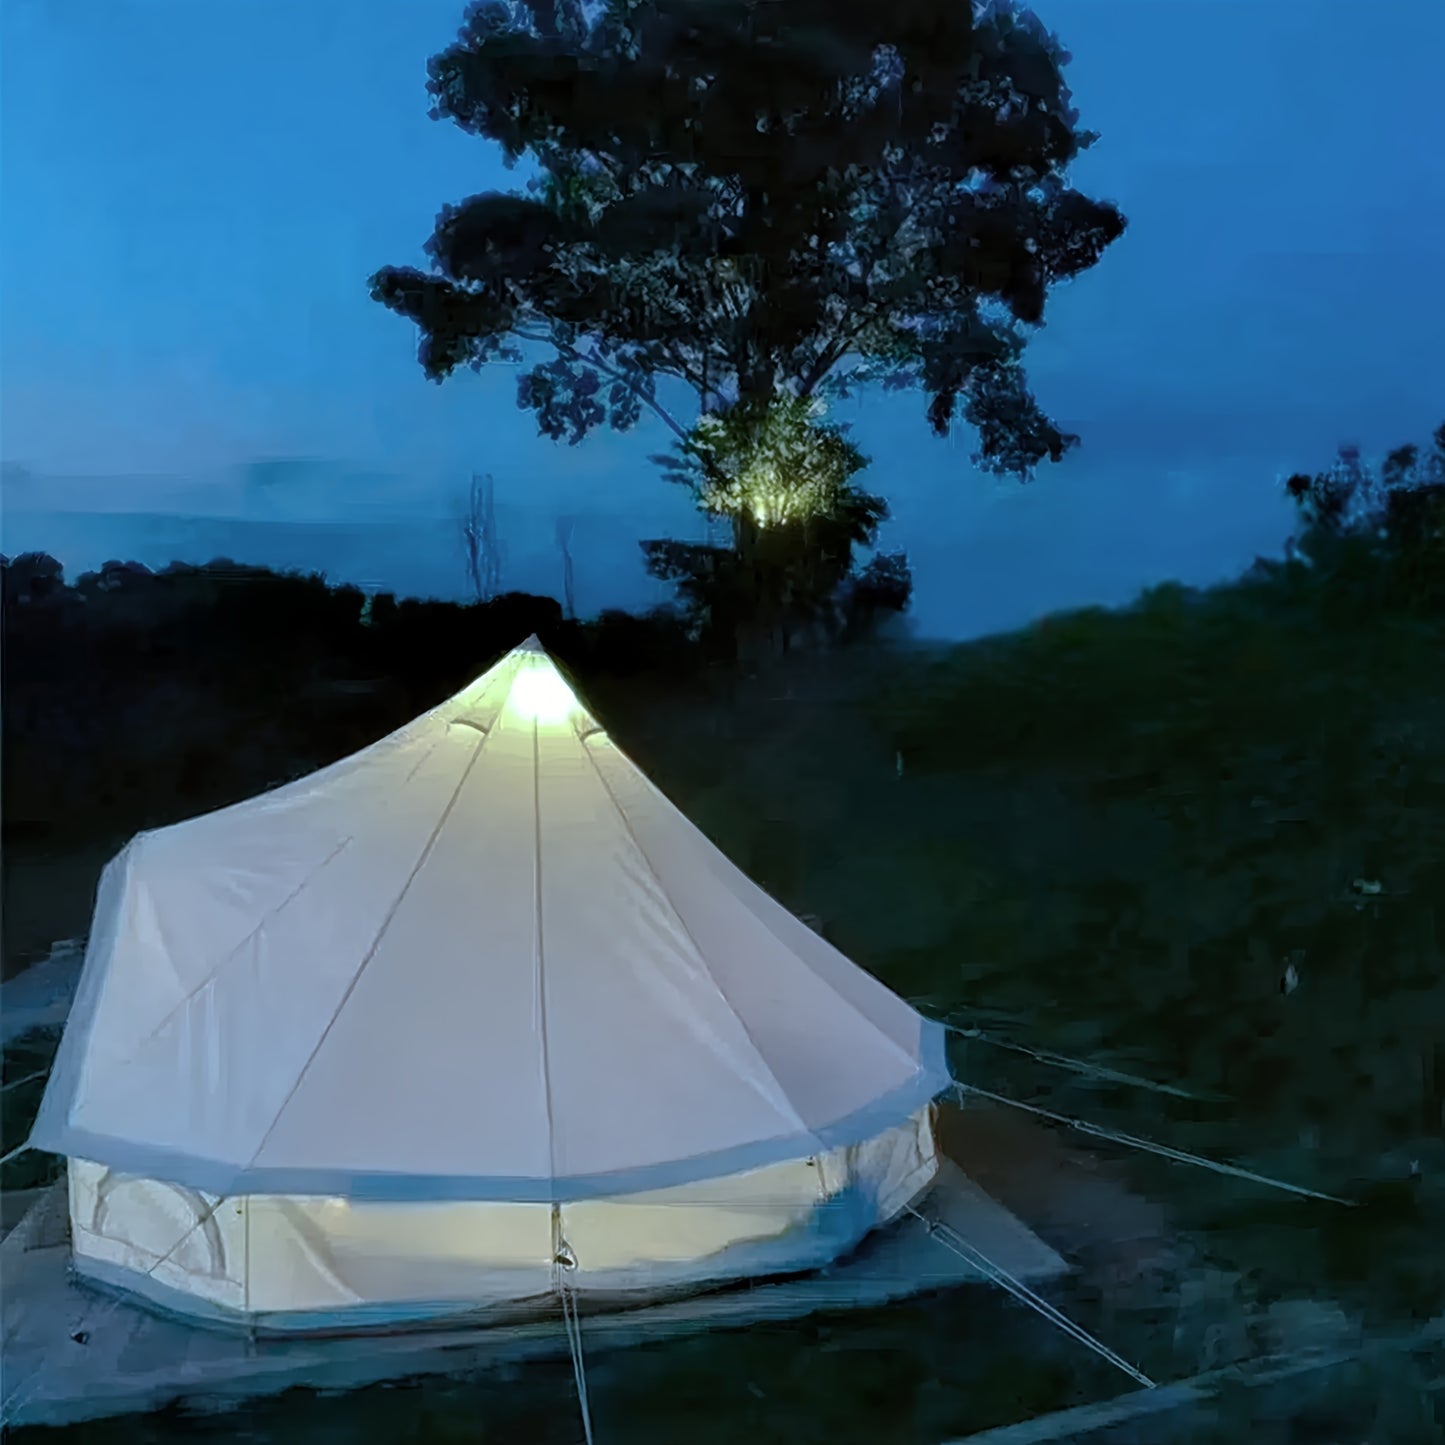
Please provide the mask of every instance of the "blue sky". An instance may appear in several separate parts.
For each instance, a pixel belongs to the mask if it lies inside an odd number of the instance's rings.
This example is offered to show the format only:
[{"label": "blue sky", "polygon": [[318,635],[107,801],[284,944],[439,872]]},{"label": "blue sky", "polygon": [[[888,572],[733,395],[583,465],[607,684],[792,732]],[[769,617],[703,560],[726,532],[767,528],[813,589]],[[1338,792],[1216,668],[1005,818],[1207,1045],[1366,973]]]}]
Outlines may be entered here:
[{"label": "blue sky", "polygon": [[[9,0],[1,11],[0,454],[9,465],[4,546],[61,545],[80,513],[167,512],[347,523],[386,515],[424,520],[408,576],[442,594],[461,588],[460,561],[434,538],[472,468],[492,471],[524,552],[544,558],[555,514],[605,515],[582,604],[641,600],[641,569],[628,537],[696,526],[645,459],[668,441],[660,424],[566,448],[537,437],[506,368],[436,386],[423,382],[407,326],[367,300],[366,276],[383,262],[415,262],[441,203],[518,181],[484,144],[426,116],[425,60],[453,37],[463,7],[454,0]],[[1095,270],[1055,297],[1031,364],[1041,398],[1085,439],[1079,453],[1023,490],[970,471],[971,438],[932,439],[918,397],[867,397],[842,409],[875,462],[868,480],[895,505],[888,541],[913,553],[922,630],[967,635],[1064,605],[1119,601],[1150,580],[1221,577],[1281,544],[1291,522],[1274,485],[1282,471],[1325,463],[1344,438],[1375,451],[1424,435],[1444,417],[1445,157],[1437,95],[1445,3],[1415,0],[1039,0],[1037,10],[1073,50],[1070,78],[1085,122],[1103,137],[1077,170],[1080,184],[1123,205],[1131,228]],[[72,549],[136,553],[125,517],[95,515]],[[336,566],[319,525],[306,532],[318,566]]]}]

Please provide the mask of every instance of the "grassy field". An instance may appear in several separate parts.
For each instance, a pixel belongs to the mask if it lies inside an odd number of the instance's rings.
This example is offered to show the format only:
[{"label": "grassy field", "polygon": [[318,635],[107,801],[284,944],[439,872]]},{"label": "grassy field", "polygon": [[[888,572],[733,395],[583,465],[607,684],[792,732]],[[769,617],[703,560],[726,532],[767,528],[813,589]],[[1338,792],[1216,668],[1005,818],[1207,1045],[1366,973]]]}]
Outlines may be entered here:
[{"label": "grassy field", "polygon": [[[1445,1251],[1438,1226],[1445,1179],[1445,626],[1380,614],[1297,572],[1204,594],[1161,588],[1127,611],[1063,614],[1025,632],[956,648],[889,647],[798,661],[712,700],[669,698],[664,688],[583,687],[620,742],[730,855],[794,910],[818,918],[832,941],[928,1011],[1223,1099],[1208,1103],[1106,1083],[973,1043],[955,1057],[962,1075],[1006,1094],[1361,1201],[1355,1209],[1298,1200],[1141,1156],[1128,1166],[1137,1189],[1167,1201],[1196,1254],[1191,1290],[1210,1296],[1215,1344],[1155,1349],[1158,1320],[1123,1321],[1079,1303],[1115,1347],[1186,1374],[1225,1336],[1245,1354],[1275,1329],[1288,1300],[1329,1302],[1366,1335],[1407,1330],[1445,1310]],[[854,1427],[911,1397],[907,1428],[879,1423],[875,1439],[933,1441],[1126,1384],[1039,1341],[1048,1327],[987,1305],[993,1337],[1028,1336],[1040,1377],[988,1405],[981,1376],[937,1357],[940,1320],[921,1304],[916,1330],[904,1316],[838,1327],[852,1342],[833,1384],[756,1361],[791,1428],[750,1424],[755,1439],[861,1439]],[[1378,1440],[1440,1439],[1426,1371],[1363,1366],[1317,1408],[1366,1424]],[[678,1353],[654,1384],[673,1395],[657,1419],[702,1440],[676,1380],[737,1367],[746,1345]],[[855,1393],[868,1337],[878,1412]],[[1382,1426],[1377,1402],[1409,1400],[1405,1424]],[[707,1408],[762,1415],[732,1390]],[[1228,1419],[1199,1422],[1199,1438],[1232,1438]],[[414,1438],[459,1439],[460,1418]],[[629,1367],[634,1385],[655,1373],[644,1360]],[[6,1137],[22,1124],[7,1100]]]},{"label": "grassy field", "polygon": [[722,717],[655,716],[627,740],[664,786],[742,864],[796,909],[824,918],[830,938],[930,1011],[1226,1100],[1207,1104],[1109,1085],[974,1044],[955,1061],[963,1076],[1056,1110],[1358,1200],[1353,1210],[1271,1193],[1144,1157],[1132,1169],[1139,1188],[1170,1203],[1220,1294],[1218,1313],[1255,1337],[1288,1300],[1332,1301],[1366,1333],[1410,1328],[1445,1309],[1445,1255],[1437,1226],[1445,1196],[1445,923],[1445,630],[1415,620],[1364,614],[1306,584],[1282,580],[1200,594],[1161,588],[1128,612],[1061,615],[1021,634],[909,657],[886,653],[771,679]]}]

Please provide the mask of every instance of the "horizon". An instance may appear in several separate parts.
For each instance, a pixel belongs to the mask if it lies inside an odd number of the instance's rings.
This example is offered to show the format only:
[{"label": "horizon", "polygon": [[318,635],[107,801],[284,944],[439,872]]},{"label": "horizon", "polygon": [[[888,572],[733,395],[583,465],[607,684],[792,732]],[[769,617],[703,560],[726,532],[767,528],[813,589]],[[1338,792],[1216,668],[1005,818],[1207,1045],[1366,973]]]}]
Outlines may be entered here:
[{"label": "horizon", "polygon": [[[61,561],[68,583],[110,561],[138,561],[157,572],[173,561],[198,565],[221,559],[287,571],[324,574],[331,585],[353,584],[368,592],[455,602],[470,601],[457,518],[437,509],[432,514],[267,517],[234,512],[192,513],[99,511],[78,507],[67,510],[9,512],[0,521],[0,551],[10,557],[41,550]],[[1195,534],[1177,531],[1141,537],[1129,575],[1111,574],[1109,544],[1114,521],[1103,512],[1086,510],[1044,578],[1019,573],[1011,557],[1000,551],[1000,526],[987,516],[963,541],[923,542],[909,550],[916,586],[907,622],[920,641],[964,641],[1020,628],[1049,615],[1091,606],[1126,607],[1151,587],[1174,581],[1191,588],[1231,583],[1260,557],[1280,556],[1293,514],[1282,502],[1278,545],[1250,550],[1245,537],[1231,549],[1240,563],[1220,570],[1194,555]],[[578,616],[589,617],[611,607],[640,612],[672,600],[672,587],[645,576],[634,517],[576,508],[570,512]],[[504,552],[501,588],[562,599],[562,562],[554,540],[553,514],[499,498],[495,507]],[[961,555],[972,559],[965,579],[951,578],[953,608],[963,600],[966,623],[929,627],[940,611],[930,578],[946,577]],[[630,572],[615,562],[631,553],[635,560]],[[697,528],[699,519],[684,511],[680,520]]]}]

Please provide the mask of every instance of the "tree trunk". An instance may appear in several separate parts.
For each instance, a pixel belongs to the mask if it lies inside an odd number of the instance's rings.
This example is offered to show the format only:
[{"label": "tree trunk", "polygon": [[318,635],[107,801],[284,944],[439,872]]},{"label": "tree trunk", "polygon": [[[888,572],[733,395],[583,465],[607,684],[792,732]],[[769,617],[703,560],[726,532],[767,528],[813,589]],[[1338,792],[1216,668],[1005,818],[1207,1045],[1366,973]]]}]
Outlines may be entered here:
[{"label": "tree trunk", "polygon": [[773,612],[758,554],[758,526],[751,518],[739,512],[732,520],[740,600],[737,625],[737,651],[739,668],[750,674],[757,672],[771,656],[774,643]]}]

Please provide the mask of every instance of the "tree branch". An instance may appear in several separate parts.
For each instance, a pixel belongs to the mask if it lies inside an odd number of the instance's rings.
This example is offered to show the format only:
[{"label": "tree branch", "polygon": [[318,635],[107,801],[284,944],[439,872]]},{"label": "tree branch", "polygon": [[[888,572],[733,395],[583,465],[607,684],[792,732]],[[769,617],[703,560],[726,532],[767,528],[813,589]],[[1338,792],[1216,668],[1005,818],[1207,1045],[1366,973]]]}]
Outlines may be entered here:
[{"label": "tree branch", "polygon": [[[848,347],[875,317],[872,308],[864,303],[865,316],[835,341],[826,345],[805,377],[798,394],[805,397],[812,393],[831,369],[847,354]],[[922,205],[922,198],[905,193],[903,212],[885,240],[874,249],[861,280],[865,288],[870,288],[878,266]]]},{"label": "tree branch", "polygon": [[798,395],[804,397],[810,396],[827,374],[846,354],[851,343],[874,318],[870,313],[866,315],[844,335],[831,345],[825,348],[803,379]]},{"label": "tree branch", "polygon": [[659,416],[680,439],[687,440],[689,433],[669,412],[637,385],[635,381],[625,373],[611,366],[595,354],[585,355],[574,347],[548,336],[543,336],[513,328],[510,333],[518,339],[552,346],[563,356],[594,368],[626,386],[655,413]]}]

